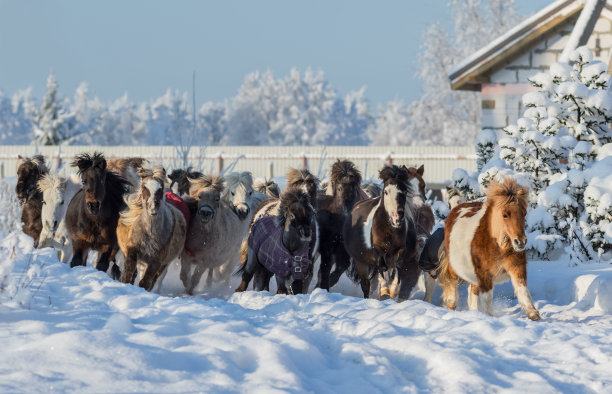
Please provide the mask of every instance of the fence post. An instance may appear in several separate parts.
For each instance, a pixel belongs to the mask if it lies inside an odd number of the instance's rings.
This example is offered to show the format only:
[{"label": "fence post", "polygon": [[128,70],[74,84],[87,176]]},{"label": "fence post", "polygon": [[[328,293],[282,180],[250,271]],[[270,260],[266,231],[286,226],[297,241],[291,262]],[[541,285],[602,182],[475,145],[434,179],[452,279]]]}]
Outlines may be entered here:
[{"label": "fence post", "polygon": [[217,158],[217,162],[218,174],[221,175],[224,167],[223,164],[223,158],[221,153],[220,153]]},{"label": "fence post", "polygon": [[275,162],[271,161],[268,163],[267,172],[267,179],[270,180],[274,177],[274,163]]},{"label": "fence post", "polygon": [[302,168],[305,170],[309,169],[308,168],[308,161],[305,153],[302,157]]},{"label": "fence post", "polygon": [[390,153],[387,158],[387,164],[388,166],[392,166],[393,164],[392,156]]},{"label": "fence post", "polygon": [[5,168],[3,160],[1,163],[0,161],[0,179],[4,179],[5,173]]}]

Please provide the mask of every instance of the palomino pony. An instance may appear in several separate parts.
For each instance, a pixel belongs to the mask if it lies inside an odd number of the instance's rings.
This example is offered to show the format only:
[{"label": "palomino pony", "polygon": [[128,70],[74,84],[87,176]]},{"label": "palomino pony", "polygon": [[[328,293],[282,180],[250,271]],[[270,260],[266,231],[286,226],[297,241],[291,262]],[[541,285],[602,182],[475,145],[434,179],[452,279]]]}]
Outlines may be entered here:
[{"label": "palomino pony", "polygon": [[122,212],[117,227],[117,238],[119,246],[125,257],[124,269],[121,278],[121,282],[134,284],[137,272],[137,265],[141,269],[139,286],[151,291],[155,283],[170,262],[179,256],[185,244],[187,226],[186,219],[181,211],[166,201],[164,186],[166,179],[166,173],[162,166],[157,166],[152,169],[148,168],[140,168],[138,172],[140,179],[140,190],[136,193],[127,196],[126,201],[127,209]]},{"label": "palomino pony", "polygon": [[18,160],[17,177],[16,194],[22,208],[21,215],[21,221],[23,224],[23,232],[34,239],[34,247],[38,247],[40,234],[42,230],[41,212],[43,203],[43,198],[42,194],[38,188],[38,182],[40,178],[48,173],[48,169],[45,163],[45,158],[41,155],[37,155],[31,158],[25,158],[19,155]]},{"label": "palomino pony", "polygon": [[42,223],[42,231],[40,235],[40,247],[52,247],[56,250],[59,260],[64,263],[68,262],[72,255],[72,245],[65,221],[66,211],[71,200],[81,187],[77,182],[73,182],[70,177],[65,177],[58,174],[47,174],[40,179],[38,183],[38,187],[43,196],[43,204],[41,213]]},{"label": "palomino pony", "polygon": [[[87,255],[90,250],[95,250],[101,253],[96,265],[97,270],[106,272],[109,266],[110,261],[114,261],[115,256],[119,249],[117,242],[116,230],[120,212],[125,209],[124,195],[128,192],[129,184],[126,180],[112,171],[107,170],[104,155],[96,151],[93,155],[85,153],[77,156],[71,165],[78,168],[78,173],[81,179],[83,187],[78,191],[69,204],[66,214],[66,226],[71,239],[73,248],[72,267],[86,264]],[[112,267],[111,275],[115,279],[119,279],[120,271],[116,263]]]},{"label": "palomino pony", "polygon": [[[445,241],[447,258],[443,261],[439,278],[443,291],[443,300],[449,309],[455,309],[457,301],[457,289],[460,278],[470,284],[468,306],[470,310],[478,309],[493,316],[492,300],[494,284],[504,282],[511,279],[518,300],[531,320],[539,320],[540,316],[534,305],[527,287],[525,217],[527,208],[528,188],[519,185],[515,179],[507,177],[500,181],[493,181],[489,184],[486,202],[479,201],[460,204],[452,209],[446,221],[445,230]],[[480,309],[478,304],[479,294],[481,299]]]},{"label": "palomino pony", "polygon": [[[296,294],[306,292],[308,288],[305,284],[307,278],[312,276],[311,243],[313,234],[312,230],[315,220],[315,210],[311,203],[311,197],[296,187],[288,189],[281,195],[279,213],[275,217],[269,216],[260,219],[254,223],[248,238],[247,260],[243,266],[242,282],[235,292],[245,291],[256,267],[260,266],[276,276],[278,294]],[[255,290],[264,290],[255,286]]]},{"label": "palomino pony", "polygon": [[[344,243],[352,262],[350,276],[355,282],[359,279],[364,297],[369,299],[370,291],[370,278],[372,273],[378,273],[378,279],[382,297],[391,295],[393,298],[398,293],[399,279],[397,272],[398,266],[405,257],[409,225],[413,226],[411,205],[412,191],[406,169],[394,165],[381,169],[379,176],[383,182],[383,195],[377,198],[364,200],[357,203],[344,223],[343,230]],[[393,282],[389,289],[389,281]]]},{"label": "palomino pony", "polygon": [[[290,168],[287,174],[287,189],[297,189],[302,191],[309,196],[311,203],[316,209],[317,199],[317,194],[319,190],[319,179],[306,169],[300,169]],[[279,214],[281,202],[279,198],[272,198],[263,202],[257,209],[252,219],[249,229],[249,234],[254,223],[263,217],[272,216],[276,216]],[[251,275],[255,277],[254,287],[260,289],[269,290],[269,281],[272,274],[261,265],[256,265]],[[313,242],[310,243],[310,258],[313,263],[318,255],[318,246],[319,234],[318,225],[315,220],[312,225]],[[240,260],[242,268],[246,264],[248,247],[248,236],[242,241]],[[304,284],[305,288],[309,287],[312,276],[308,276],[305,280]],[[243,279],[248,285],[249,279],[247,280]]]},{"label": "palomino pony", "polygon": [[[327,190],[332,195],[319,195],[317,205],[317,219],[320,231],[319,237],[321,260],[317,287],[328,290],[337,283],[341,276],[350,265],[350,258],[345,248],[343,238],[343,226],[346,218],[350,216],[350,213],[354,206],[360,199],[362,175],[353,163],[347,160],[338,160],[331,167],[330,180]],[[333,272],[331,272],[332,265],[336,265]]]}]

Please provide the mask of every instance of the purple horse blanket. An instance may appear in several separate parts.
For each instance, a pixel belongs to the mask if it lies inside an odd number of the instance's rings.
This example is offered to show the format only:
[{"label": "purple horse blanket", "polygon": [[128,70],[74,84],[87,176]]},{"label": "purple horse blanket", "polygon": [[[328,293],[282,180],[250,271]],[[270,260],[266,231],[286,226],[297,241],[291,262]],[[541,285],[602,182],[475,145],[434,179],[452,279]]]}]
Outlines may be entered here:
[{"label": "purple horse blanket", "polygon": [[303,280],[305,274],[309,269],[311,264],[308,244],[294,256],[286,249],[282,243],[282,238],[283,228],[276,225],[275,218],[271,216],[266,216],[256,221],[253,225],[248,240],[248,245],[255,254],[261,264],[272,273],[281,277],[287,277],[292,275],[295,280]]}]

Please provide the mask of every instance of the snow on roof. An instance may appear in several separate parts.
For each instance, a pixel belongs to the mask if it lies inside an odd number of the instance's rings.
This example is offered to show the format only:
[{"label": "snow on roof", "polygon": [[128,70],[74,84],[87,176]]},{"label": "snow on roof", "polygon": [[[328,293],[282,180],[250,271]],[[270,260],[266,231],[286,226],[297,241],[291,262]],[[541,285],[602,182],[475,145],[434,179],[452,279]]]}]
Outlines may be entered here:
[{"label": "snow on roof", "polygon": [[522,22],[504,34],[462,61],[456,65],[450,70],[449,75],[453,89],[469,89],[469,78],[474,76],[476,72],[480,71],[495,60],[500,60],[499,57],[507,52],[516,45],[524,41],[527,43],[540,37],[543,32],[542,30],[547,31],[574,15],[582,9],[584,5],[584,0],[557,0],[537,13]]}]

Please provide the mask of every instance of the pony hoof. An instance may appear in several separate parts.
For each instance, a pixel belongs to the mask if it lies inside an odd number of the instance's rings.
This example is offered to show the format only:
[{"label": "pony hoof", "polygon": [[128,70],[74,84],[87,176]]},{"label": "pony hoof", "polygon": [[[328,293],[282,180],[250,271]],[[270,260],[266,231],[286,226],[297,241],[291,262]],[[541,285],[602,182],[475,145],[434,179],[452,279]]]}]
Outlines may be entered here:
[{"label": "pony hoof", "polygon": [[528,318],[532,320],[532,321],[536,321],[541,320],[541,317],[538,311],[536,310],[534,310],[527,313]]},{"label": "pony hoof", "polygon": [[119,280],[121,276],[121,272],[118,266],[117,265],[113,265],[113,266],[111,269],[111,278],[114,280]]},{"label": "pony hoof", "polygon": [[385,300],[391,299],[390,295],[388,294],[381,294],[379,299],[382,301]]}]

